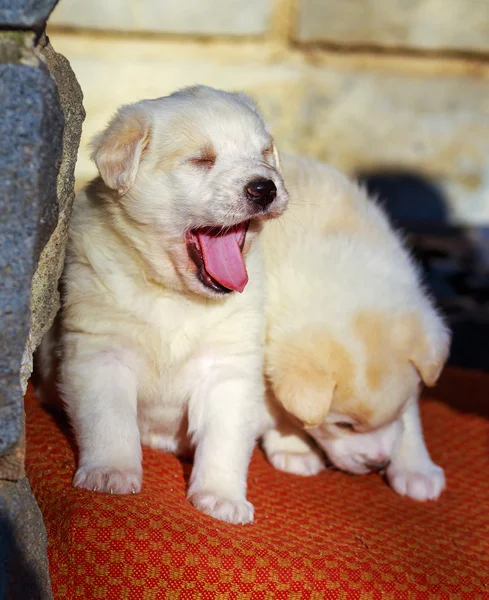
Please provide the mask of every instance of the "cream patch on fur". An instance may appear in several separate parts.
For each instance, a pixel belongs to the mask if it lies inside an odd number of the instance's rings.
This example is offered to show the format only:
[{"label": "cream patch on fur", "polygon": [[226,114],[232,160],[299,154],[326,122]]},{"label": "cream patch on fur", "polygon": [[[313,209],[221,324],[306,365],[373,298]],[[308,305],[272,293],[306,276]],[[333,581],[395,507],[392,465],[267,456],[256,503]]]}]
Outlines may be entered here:
[{"label": "cream patch on fur", "polygon": [[[388,477],[396,491],[421,499],[434,499],[445,485],[439,468],[433,464],[426,449],[416,408],[421,380],[430,386],[436,381],[447,357],[450,334],[420,285],[417,271],[403,245],[382,211],[361,188],[330,167],[307,159],[282,156],[282,169],[291,193],[290,209],[285,217],[265,226],[264,241],[267,282],[267,314],[266,373],[274,393],[276,404],[298,419],[337,467],[356,474],[388,466]],[[267,434],[265,448],[274,465],[286,465],[287,446],[294,453],[291,433],[280,437]],[[283,418],[277,411],[270,410],[270,425],[278,430],[283,427]]]}]

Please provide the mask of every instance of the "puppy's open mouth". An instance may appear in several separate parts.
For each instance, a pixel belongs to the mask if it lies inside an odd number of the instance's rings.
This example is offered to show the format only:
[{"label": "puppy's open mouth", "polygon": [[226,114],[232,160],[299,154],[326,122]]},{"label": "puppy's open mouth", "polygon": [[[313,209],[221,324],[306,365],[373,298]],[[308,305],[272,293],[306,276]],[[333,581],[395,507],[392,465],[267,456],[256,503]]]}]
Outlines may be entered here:
[{"label": "puppy's open mouth", "polygon": [[248,281],[248,276],[242,253],[245,242],[249,220],[229,228],[206,228],[189,230],[186,235],[186,245],[189,256],[196,266],[198,279],[207,287],[214,291],[222,294],[234,291],[242,292]]}]

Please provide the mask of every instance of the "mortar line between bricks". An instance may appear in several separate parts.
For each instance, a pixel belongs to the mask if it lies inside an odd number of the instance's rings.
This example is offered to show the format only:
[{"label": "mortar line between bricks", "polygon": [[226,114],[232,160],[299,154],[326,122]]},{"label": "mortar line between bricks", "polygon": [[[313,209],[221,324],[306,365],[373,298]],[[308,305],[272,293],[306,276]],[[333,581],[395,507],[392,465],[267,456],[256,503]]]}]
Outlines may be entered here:
[{"label": "mortar line between bricks", "polygon": [[402,46],[377,46],[373,44],[360,44],[351,43],[347,45],[334,42],[318,41],[305,42],[297,40],[291,39],[290,44],[291,48],[305,52],[317,51],[330,54],[368,56],[416,59],[442,60],[445,61],[463,61],[471,64],[475,62],[489,66],[489,51],[482,51],[458,50],[446,48],[436,49],[410,48]]},{"label": "mortar line between bricks", "polygon": [[109,39],[122,41],[126,40],[146,42],[191,42],[203,44],[224,43],[231,43],[239,46],[240,45],[252,42],[265,44],[270,40],[266,36],[272,31],[270,30],[257,34],[245,34],[241,35],[225,34],[201,34],[189,32],[185,33],[180,33],[162,32],[143,30],[124,30],[98,29],[86,27],[55,25],[48,24],[47,36],[58,34],[77,36],[81,37],[86,36],[96,39],[105,40]]},{"label": "mortar line between bricks", "polygon": [[293,38],[295,25],[299,12],[298,0],[273,0],[270,24],[270,33],[275,40],[282,43],[287,48]]}]

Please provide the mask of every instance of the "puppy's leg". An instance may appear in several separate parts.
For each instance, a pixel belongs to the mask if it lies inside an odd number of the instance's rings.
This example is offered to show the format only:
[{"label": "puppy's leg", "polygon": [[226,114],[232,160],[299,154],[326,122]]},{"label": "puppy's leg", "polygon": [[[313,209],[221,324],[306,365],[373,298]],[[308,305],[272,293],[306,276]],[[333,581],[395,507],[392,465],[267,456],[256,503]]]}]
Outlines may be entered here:
[{"label": "puppy's leg", "polygon": [[425,444],[420,417],[418,400],[410,404],[403,413],[402,418],[404,429],[399,449],[393,455],[387,471],[387,478],[391,486],[398,494],[407,496],[419,501],[436,500],[445,487],[445,478],[443,469],[435,464],[431,459]]},{"label": "puppy's leg", "polygon": [[269,461],[276,469],[295,474],[305,476],[314,475],[325,469],[325,463],[323,454],[312,442],[306,434],[288,424],[282,423],[266,432],[263,437],[262,444]]},{"label": "puppy's leg", "polygon": [[65,404],[75,431],[80,453],[79,464],[73,480],[73,486],[94,491],[117,494],[136,493],[140,491],[142,481],[141,448],[137,420],[137,390],[135,374],[116,352],[103,352],[91,356],[87,359],[66,362],[62,374]]},{"label": "puppy's leg", "polygon": [[218,519],[232,523],[241,524],[252,523],[254,515],[254,507],[246,499],[247,472],[251,453],[258,433],[263,407],[263,385],[257,377],[258,369],[254,369],[252,373],[239,374],[221,371],[213,374],[212,383],[205,382],[191,398],[189,406],[189,431],[196,446],[194,462],[188,494],[190,500],[196,508]]}]

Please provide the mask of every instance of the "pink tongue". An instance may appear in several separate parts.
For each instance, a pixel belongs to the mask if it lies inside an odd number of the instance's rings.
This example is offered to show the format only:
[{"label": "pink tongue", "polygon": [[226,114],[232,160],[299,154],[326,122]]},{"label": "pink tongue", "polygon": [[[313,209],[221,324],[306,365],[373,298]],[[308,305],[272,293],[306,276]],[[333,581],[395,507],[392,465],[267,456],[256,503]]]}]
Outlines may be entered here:
[{"label": "pink tongue", "polygon": [[240,243],[243,239],[245,224],[240,224],[227,231],[226,233],[221,233],[211,230],[195,231],[200,244],[206,272],[215,280],[223,286],[227,288],[241,293],[244,289],[248,281],[248,276],[240,248]]}]

